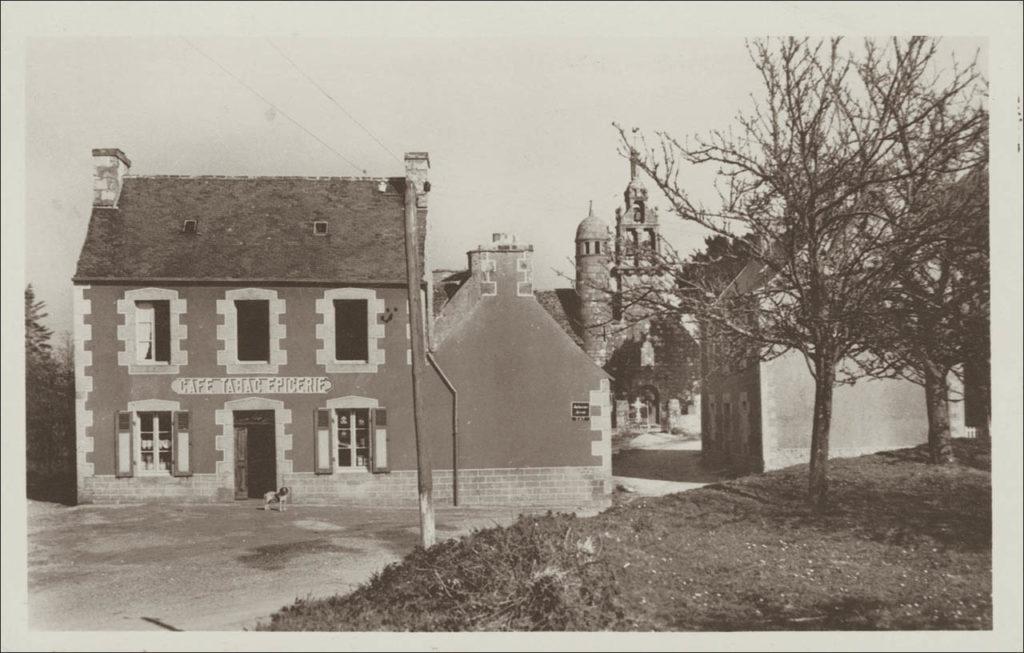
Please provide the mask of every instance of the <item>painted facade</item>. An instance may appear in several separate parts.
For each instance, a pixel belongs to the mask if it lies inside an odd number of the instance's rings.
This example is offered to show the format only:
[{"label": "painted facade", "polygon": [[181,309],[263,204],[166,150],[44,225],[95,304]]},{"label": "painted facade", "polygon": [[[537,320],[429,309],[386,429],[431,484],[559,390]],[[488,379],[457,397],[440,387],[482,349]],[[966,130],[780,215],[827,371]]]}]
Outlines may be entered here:
[{"label": "painted facade", "polygon": [[[417,217],[425,227],[428,161],[425,154],[408,155],[406,179],[128,177],[129,161],[119,150],[97,150],[94,211],[75,280],[78,496],[80,502],[128,502],[146,500],[232,501],[287,484],[297,503],[322,502],[374,505],[415,505],[416,459],[411,410],[411,354],[407,287],[404,281],[404,187],[412,183],[417,191]],[[458,389],[458,436],[452,430],[452,396],[439,374],[429,368],[423,383],[426,407],[424,432],[434,469],[435,499],[450,504],[456,482],[460,504],[551,504],[605,501],[610,490],[610,435],[605,427],[607,377],[584,357],[545,346],[516,331],[535,327],[537,314],[528,259],[515,264],[515,302],[504,301],[497,266],[491,272],[495,293],[480,300],[482,309],[460,315],[450,326],[463,335],[436,350],[436,358]],[[533,393],[520,392],[523,370],[515,365],[522,355],[536,356]],[[569,407],[573,400],[587,401],[588,421],[573,421]],[[354,302],[362,322],[348,320],[344,302]],[[254,339],[262,349],[255,357],[248,352]],[[356,358],[338,358],[353,345]]]}]

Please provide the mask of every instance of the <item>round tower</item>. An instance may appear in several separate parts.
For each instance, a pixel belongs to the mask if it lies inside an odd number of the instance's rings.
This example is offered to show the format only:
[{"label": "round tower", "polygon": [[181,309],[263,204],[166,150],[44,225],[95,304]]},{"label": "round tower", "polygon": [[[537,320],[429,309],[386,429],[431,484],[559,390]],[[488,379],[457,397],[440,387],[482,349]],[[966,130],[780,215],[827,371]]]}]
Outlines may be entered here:
[{"label": "round tower", "polygon": [[611,257],[609,228],[606,223],[594,215],[591,201],[589,215],[578,226],[576,234],[576,290],[579,300],[580,310],[579,314],[583,330],[584,349],[598,365],[604,365],[607,358],[607,335],[612,317],[609,271]]}]

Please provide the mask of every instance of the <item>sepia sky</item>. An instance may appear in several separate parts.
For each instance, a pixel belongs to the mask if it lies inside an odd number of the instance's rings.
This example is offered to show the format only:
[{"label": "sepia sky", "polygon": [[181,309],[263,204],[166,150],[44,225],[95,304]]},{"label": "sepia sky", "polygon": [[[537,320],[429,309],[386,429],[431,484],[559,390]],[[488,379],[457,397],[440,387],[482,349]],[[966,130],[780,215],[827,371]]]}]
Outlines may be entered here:
[{"label": "sepia sky", "polygon": [[[491,232],[506,231],[535,246],[535,276],[538,289],[569,285],[574,231],[592,199],[596,213],[611,223],[628,178],[628,166],[617,151],[618,137],[611,122],[683,136],[729,125],[738,109],[747,107],[759,83],[741,38],[371,38],[229,38],[163,37],[39,38],[29,41],[26,60],[26,279],[49,306],[51,328],[71,329],[71,278],[91,208],[91,148],[120,147],[132,161],[132,174],[362,176],[401,176],[403,151],[429,151],[432,163],[428,253],[431,268],[465,266],[465,251],[490,240]],[[663,212],[665,236],[684,253],[699,247],[705,233]],[[683,181],[693,195],[713,203],[713,169],[692,170]],[[972,57],[984,40],[947,39],[945,56]],[[340,103],[373,137],[321,93],[281,52]],[[277,106],[276,110],[223,71],[211,58]],[[282,114],[294,119],[357,166],[353,167]],[[397,160],[374,137],[399,156]]]}]

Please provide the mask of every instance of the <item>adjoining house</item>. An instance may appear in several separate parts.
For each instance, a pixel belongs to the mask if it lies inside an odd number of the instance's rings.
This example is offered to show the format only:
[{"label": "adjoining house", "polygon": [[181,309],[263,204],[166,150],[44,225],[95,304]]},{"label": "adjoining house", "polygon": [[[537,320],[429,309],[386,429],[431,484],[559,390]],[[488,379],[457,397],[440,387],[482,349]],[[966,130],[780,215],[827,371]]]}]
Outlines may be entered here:
[{"label": "adjoining house", "polygon": [[[791,351],[770,361],[763,361],[730,342],[730,338],[712,333],[706,324],[702,340],[702,453],[711,463],[727,465],[737,471],[760,472],[808,462],[815,391],[813,379],[801,352]],[[923,387],[906,380],[864,378],[851,385],[834,387],[829,447],[830,457],[856,456],[892,449],[916,446],[927,441],[928,423]],[[748,293],[762,282],[757,263],[749,263],[734,279],[727,292]],[[949,402],[950,429],[955,438],[965,434],[963,402]],[[954,389],[958,384],[955,379],[950,379]]]},{"label": "adjoining house", "polygon": [[648,205],[648,193],[637,173],[637,165],[632,160],[630,178],[624,193],[624,206],[616,209],[614,238],[605,221],[595,215],[592,206],[589,214],[577,227],[575,239],[576,287],[539,292],[538,297],[543,305],[597,365],[602,366],[613,377],[614,423],[617,428],[648,428],[681,429],[695,433],[700,431],[699,347],[682,320],[661,315],[641,303],[630,301],[639,291],[656,284],[659,274],[651,262],[655,257],[645,256],[645,249],[659,253],[663,245],[657,208]]},{"label": "adjoining house", "polygon": [[[416,500],[416,457],[412,422],[411,357],[404,239],[405,191],[414,185],[423,254],[430,159],[423,153],[407,153],[405,178],[130,176],[130,160],[118,149],[96,149],[92,215],[74,279],[78,499],[83,502],[246,499],[287,484],[296,501],[412,505]],[[607,375],[572,348],[532,295],[528,250],[471,253],[472,274],[444,314],[445,337],[436,339],[436,361],[422,386],[426,407],[424,434],[434,469],[435,499],[451,503],[456,484],[460,503],[549,504],[606,500],[611,487]],[[417,291],[430,296],[426,282]]]}]

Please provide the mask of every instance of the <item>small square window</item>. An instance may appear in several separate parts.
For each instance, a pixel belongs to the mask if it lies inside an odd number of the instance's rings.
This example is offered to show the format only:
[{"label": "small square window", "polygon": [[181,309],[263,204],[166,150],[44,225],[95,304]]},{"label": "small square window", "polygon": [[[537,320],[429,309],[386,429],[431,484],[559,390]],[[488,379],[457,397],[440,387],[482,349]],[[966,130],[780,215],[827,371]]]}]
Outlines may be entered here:
[{"label": "small square window", "polygon": [[193,219],[186,219],[183,224],[182,229],[182,233],[189,234],[193,234],[197,233],[197,220]]},{"label": "small square window", "polygon": [[326,235],[328,232],[328,223],[325,221],[316,221],[313,223],[314,233],[316,235]]}]

